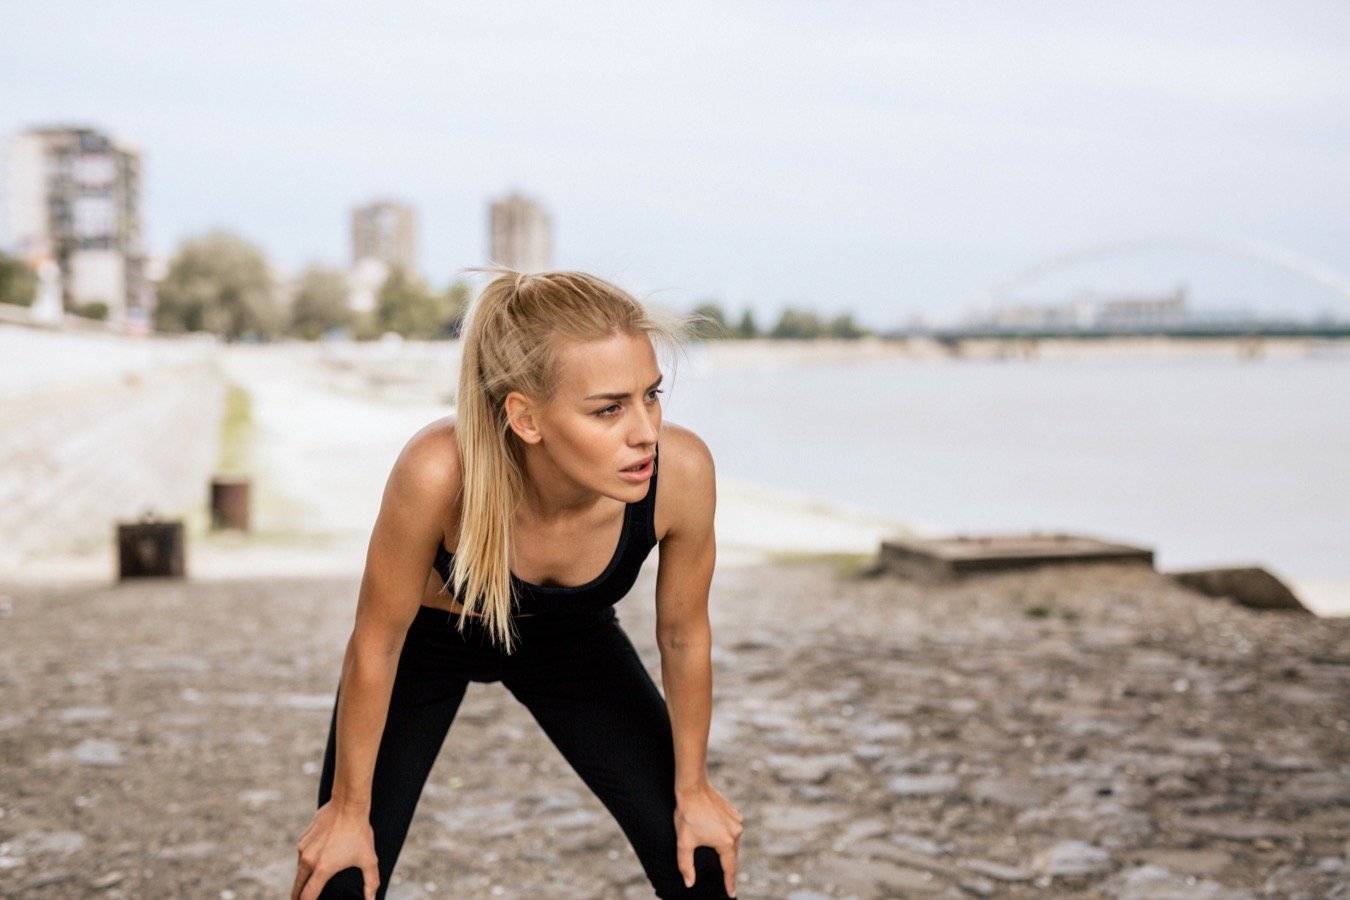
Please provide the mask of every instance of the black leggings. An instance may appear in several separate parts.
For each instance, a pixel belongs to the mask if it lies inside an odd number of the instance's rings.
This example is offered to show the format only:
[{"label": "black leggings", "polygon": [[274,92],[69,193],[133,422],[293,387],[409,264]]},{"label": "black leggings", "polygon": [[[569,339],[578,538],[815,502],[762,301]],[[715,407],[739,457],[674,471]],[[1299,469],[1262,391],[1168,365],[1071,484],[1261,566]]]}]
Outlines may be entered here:
[{"label": "black leggings", "polygon": [[[492,647],[483,629],[470,621],[462,636],[446,611],[422,605],[408,631],[393,684],[389,710],[373,773],[370,819],[379,863],[379,900],[383,899],[424,785],[469,683],[501,681],[526,707],[573,768],[618,821],[660,898],[727,898],[717,852],[708,847],[695,848],[695,887],[686,889],[677,866],[672,730],[666,706],[611,607],[587,615],[544,615],[516,618],[520,642],[510,656]],[[363,877],[357,867],[333,875],[320,898],[363,898]],[[319,788],[319,806],[330,800],[333,783],[337,711],[335,702]]]}]

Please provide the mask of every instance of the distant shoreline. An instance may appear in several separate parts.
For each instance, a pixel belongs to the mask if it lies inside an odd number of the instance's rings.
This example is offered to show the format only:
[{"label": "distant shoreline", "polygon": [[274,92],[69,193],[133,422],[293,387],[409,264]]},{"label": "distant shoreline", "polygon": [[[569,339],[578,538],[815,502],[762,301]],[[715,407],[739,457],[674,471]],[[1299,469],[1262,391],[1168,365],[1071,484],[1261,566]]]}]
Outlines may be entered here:
[{"label": "distant shoreline", "polygon": [[956,345],[931,338],[886,339],[882,338],[790,340],[764,339],[709,341],[690,345],[690,354],[720,369],[767,364],[826,363],[886,359],[1026,359],[1181,358],[1298,358],[1328,354],[1350,354],[1350,338],[1269,337],[1249,338],[1192,338],[1151,336],[1147,337],[1114,337],[1101,339],[990,337],[962,339]]}]

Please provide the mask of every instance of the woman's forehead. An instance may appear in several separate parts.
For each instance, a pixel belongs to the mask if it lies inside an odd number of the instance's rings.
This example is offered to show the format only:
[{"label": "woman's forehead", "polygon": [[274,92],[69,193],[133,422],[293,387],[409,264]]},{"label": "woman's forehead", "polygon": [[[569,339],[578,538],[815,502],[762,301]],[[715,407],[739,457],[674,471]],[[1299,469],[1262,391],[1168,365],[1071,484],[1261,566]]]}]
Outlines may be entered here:
[{"label": "woman's forehead", "polygon": [[601,392],[640,390],[661,376],[651,340],[644,335],[633,335],[620,333],[600,340],[580,342],[575,341],[564,344],[558,356],[559,389],[568,391]]}]

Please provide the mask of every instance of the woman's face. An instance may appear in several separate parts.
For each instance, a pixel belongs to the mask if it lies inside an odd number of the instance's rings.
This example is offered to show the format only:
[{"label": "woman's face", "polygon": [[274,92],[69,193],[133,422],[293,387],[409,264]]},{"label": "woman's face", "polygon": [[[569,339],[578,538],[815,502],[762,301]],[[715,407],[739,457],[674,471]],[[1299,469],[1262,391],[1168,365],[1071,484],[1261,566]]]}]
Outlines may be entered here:
[{"label": "woman's face", "polygon": [[540,444],[563,477],[584,488],[630,503],[645,497],[654,468],[652,463],[662,421],[659,386],[662,378],[651,342],[646,336],[619,333],[598,341],[566,344],[559,356],[557,393],[534,417]]}]

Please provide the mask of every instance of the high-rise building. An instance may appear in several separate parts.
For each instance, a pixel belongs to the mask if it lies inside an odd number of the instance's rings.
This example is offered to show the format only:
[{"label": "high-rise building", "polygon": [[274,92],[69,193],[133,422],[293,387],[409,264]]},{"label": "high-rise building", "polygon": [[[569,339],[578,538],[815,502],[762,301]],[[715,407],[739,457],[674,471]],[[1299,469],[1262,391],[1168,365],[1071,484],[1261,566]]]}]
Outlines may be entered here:
[{"label": "high-rise building", "polygon": [[147,314],[152,299],[143,274],[144,258],[140,204],[140,152],[94,129],[78,127],[35,128],[10,137],[6,146],[4,215],[6,244],[14,254],[37,268],[45,262],[54,262],[58,270],[63,305],[68,308],[91,302],[107,303],[111,319],[123,319],[130,313]]},{"label": "high-rise building", "polygon": [[398,266],[411,275],[417,273],[415,241],[416,224],[414,211],[407,205],[391,201],[376,201],[352,210],[352,266],[357,267],[365,260],[376,260],[388,266]]},{"label": "high-rise building", "polygon": [[538,203],[517,193],[513,193],[492,203],[490,209],[490,262],[524,272],[543,271],[552,267],[551,240],[551,223],[548,215]]}]

